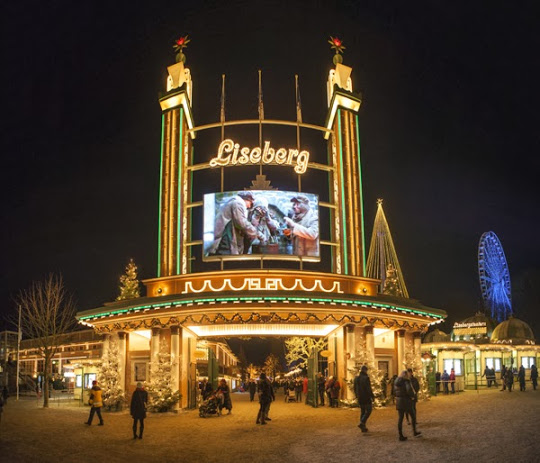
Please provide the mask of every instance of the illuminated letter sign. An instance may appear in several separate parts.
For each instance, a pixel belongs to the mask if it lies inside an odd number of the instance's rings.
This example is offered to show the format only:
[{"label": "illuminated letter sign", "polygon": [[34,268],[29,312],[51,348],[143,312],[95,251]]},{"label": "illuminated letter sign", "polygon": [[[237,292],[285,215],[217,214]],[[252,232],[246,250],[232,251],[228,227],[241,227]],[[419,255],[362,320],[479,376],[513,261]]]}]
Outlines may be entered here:
[{"label": "illuminated letter sign", "polygon": [[210,167],[244,165],[257,165],[261,164],[274,165],[283,165],[294,166],[295,173],[302,174],[306,171],[309,159],[309,152],[305,150],[290,149],[280,148],[276,150],[270,146],[270,141],[265,141],[263,149],[259,147],[252,148],[246,147],[240,148],[239,144],[230,139],[222,140],[219,146],[217,155],[210,160]]}]

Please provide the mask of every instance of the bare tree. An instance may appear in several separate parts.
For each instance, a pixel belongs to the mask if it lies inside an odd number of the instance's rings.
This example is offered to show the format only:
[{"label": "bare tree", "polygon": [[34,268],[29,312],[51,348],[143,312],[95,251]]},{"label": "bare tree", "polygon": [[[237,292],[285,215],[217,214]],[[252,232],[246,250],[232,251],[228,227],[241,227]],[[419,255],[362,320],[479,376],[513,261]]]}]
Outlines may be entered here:
[{"label": "bare tree", "polygon": [[51,274],[46,280],[33,282],[29,288],[21,291],[16,300],[21,309],[21,329],[24,334],[35,341],[37,349],[44,360],[44,384],[43,382],[44,407],[49,407],[49,384],[51,376],[51,366],[52,360],[60,345],[66,341],[65,334],[75,327],[75,307],[72,297],[65,289],[62,276]]}]

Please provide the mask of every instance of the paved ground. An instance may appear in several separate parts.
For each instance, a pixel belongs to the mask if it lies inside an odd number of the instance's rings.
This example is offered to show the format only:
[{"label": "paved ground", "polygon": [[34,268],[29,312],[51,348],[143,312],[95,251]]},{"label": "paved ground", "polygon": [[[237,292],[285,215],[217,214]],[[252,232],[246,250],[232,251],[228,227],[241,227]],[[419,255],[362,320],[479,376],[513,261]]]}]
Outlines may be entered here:
[{"label": "paved ground", "polygon": [[[258,404],[249,402],[248,394],[233,394],[233,414],[205,419],[199,418],[197,411],[152,415],[147,419],[144,440],[132,440],[131,420],[127,412],[105,414],[105,427],[85,426],[89,408],[54,404],[48,409],[38,408],[35,400],[8,401],[0,425],[0,462],[51,462],[68,461],[100,463],[129,462],[175,462],[188,460],[192,462],[292,462],[327,463],[340,461],[409,462],[472,462],[510,461],[515,462],[540,462],[540,391],[501,392],[495,389],[437,397],[418,405],[419,425],[424,437],[401,442],[397,440],[396,411],[392,408],[375,410],[369,422],[369,433],[363,435],[358,428],[358,409],[311,408],[302,404],[284,403],[281,391],[271,409],[272,422],[265,426],[255,425]],[[412,431],[407,426],[406,433],[410,436]]]}]

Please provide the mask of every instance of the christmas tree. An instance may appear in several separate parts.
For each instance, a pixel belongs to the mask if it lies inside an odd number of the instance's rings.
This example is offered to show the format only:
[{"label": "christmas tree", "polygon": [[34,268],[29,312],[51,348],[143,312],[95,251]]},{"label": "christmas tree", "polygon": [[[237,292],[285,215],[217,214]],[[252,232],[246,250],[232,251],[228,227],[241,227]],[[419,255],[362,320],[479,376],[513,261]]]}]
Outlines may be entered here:
[{"label": "christmas tree", "polygon": [[423,369],[421,359],[414,352],[413,343],[409,342],[405,351],[404,362],[404,368],[413,370],[413,375],[417,378],[420,387],[418,393],[418,400],[427,400],[430,398],[429,387],[427,379],[423,373]]},{"label": "christmas tree", "polygon": [[403,297],[403,294],[400,288],[397,274],[396,270],[391,263],[387,265],[386,276],[386,280],[384,281],[384,285],[382,293],[386,295],[397,296]]},{"label": "christmas tree", "polygon": [[347,381],[349,388],[354,391],[354,377],[359,376],[362,366],[367,366],[372,390],[375,397],[374,404],[375,407],[380,407],[384,406],[386,402],[385,391],[383,391],[383,384],[385,388],[384,375],[382,371],[376,368],[374,358],[370,356],[366,346],[365,336],[361,335],[358,341],[359,348],[356,352],[355,359],[355,366],[347,370],[353,375],[353,379]]},{"label": "christmas tree", "polygon": [[110,410],[120,408],[125,401],[125,396],[124,392],[120,386],[119,357],[119,350],[118,345],[115,340],[111,339],[109,343],[109,349],[103,354],[100,366],[98,372],[98,381],[102,390],[103,405]]},{"label": "christmas tree", "polygon": [[381,280],[381,293],[389,295],[408,298],[409,297],[389,227],[383,208],[383,199],[377,199],[377,209],[368,257],[366,266],[367,276],[373,278]]},{"label": "christmas tree", "polygon": [[180,391],[176,389],[177,385],[173,385],[172,374],[172,368],[175,363],[171,358],[166,340],[162,339],[160,343],[160,351],[156,356],[155,360],[150,363],[150,381],[146,383],[146,388],[149,394],[149,411],[162,412],[170,411],[176,403],[178,403],[181,397]]},{"label": "christmas tree", "polygon": [[131,258],[128,264],[127,263],[125,274],[120,277],[120,293],[116,300],[120,300],[131,299],[140,297],[140,293],[139,282],[137,278],[137,267]]}]

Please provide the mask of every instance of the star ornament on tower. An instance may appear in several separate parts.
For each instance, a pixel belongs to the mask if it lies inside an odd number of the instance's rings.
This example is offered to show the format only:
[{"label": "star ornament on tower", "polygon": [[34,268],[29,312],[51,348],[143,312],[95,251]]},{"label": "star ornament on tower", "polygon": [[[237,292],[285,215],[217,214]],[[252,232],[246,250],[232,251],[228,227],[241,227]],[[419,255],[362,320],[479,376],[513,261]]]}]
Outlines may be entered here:
[{"label": "star ornament on tower", "polygon": [[173,48],[177,53],[176,58],[177,62],[184,62],[185,64],[186,59],[185,55],[183,53],[183,49],[187,47],[187,44],[192,40],[190,40],[188,35],[181,37],[176,40],[173,46]]},{"label": "star ornament on tower", "polygon": [[336,53],[333,58],[333,63],[335,64],[342,63],[343,59],[341,55],[344,51],[346,47],[344,45],[343,47],[343,42],[338,37],[334,37],[330,36],[330,38],[327,42],[331,45],[331,49],[334,49]]}]

